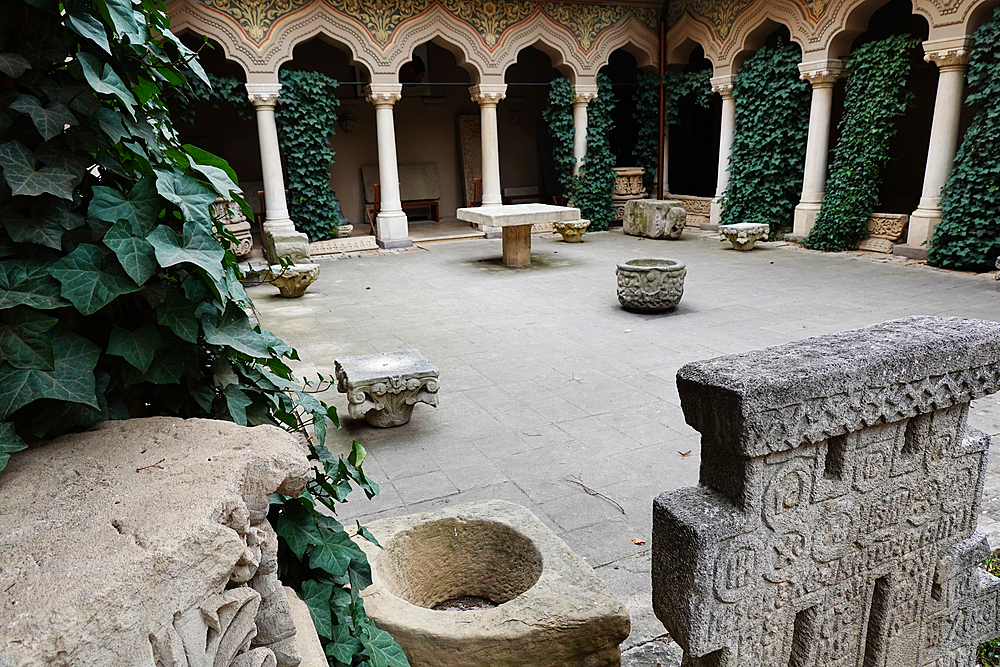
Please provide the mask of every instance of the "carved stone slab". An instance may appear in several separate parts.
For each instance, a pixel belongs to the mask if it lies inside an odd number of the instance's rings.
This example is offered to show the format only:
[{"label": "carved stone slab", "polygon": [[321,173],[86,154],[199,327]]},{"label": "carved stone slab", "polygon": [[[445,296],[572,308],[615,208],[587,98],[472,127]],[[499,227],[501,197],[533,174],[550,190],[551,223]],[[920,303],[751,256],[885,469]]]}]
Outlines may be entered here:
[{"label": "carved stone slab", "polygon": [[16,454],[0,477],[0,590],[4,591],[0,614],[0,664],[36,667],[57,665],[191,667],[291,667],[299,663],[294,626],[276,571],[277,538],[267,521],[269,495],[274,491],[297,496],[312,475],[303,450],[292,436],[272,426],[241,427],[233,423],[199,419],[153,418],[107,422],[85,433],[66,436]]},{"label": "carved stone slab", "polygon": [[334,239],[310,243],[310,255],[321,255],[374,250],[379,249],[374,235],[360,236]]},{"label": "carved stone slab", "polygon": [[723,667],[821,666],[954,667],[972,665],[978,643],[1000,635],[1000,581],[974,566],[989,554],[984,536],[974,533],[985,473],[989,437],[966,427],[969,401],[1000,389],[1000,323],[953,318],[913,317],[749,353],[690,364],[678,371],[678,388],[686,421],[703,434],[700,486],[662,495],[654,503],[653,558],[653,609],[685,652],[685,665]]},{"label": "carved stone slab", "polygon": [[338,391],[348,395],[349,413],[352,418],[364,417],[372,426],[388,427],[406,424],[410,419],[414,405],[420,402],[436,407],[438,403],[438,369],[431,365],[415,348],[399,351],[335,359],[335,374],[338,381]]},{"label": "carved stone slab", "polygon": [[675,200],[663,200],[639,199],[626,202],[623,226],[624,233],[630,235],[658,239],[669,239],[674,240],[681,237],[686,221],[686,211],[682,202]]},{"label": "carved stone slab", "polygon": [[687,218],[686,222],[687,226],[696,227],[700,227],[702,222],[708,223],[710,218],[711,197],[700,197],[683,195],[669,194],[670,199],[681,201],[684,206],[687,213]]},{"label": "carved stone slab", "polygon": [[869,237],[858,242],[858,249],[863,250],[886,253],[891,253],[894,245],[901,237],[907,225],[909,216],[905,214],[894,214],[874,213],[869,216],[867,227]]}]

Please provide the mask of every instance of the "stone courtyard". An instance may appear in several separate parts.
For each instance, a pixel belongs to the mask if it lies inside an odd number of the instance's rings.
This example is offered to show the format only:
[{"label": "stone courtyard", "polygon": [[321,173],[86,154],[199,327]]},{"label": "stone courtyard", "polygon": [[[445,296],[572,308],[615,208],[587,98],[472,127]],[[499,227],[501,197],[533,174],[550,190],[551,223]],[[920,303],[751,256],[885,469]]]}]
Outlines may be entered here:
[{"label": "stone courtyard", "polygon": [[[685,423],[675,383],[676,371],[684,364],[869,325],[910,315],[942,315],[1000,321],[1000,284],[989,275],[959,274],[855,253],[823,254],[780,243],[758,243],[752,252],[738,252],[711,233],[687,230],[678,242],[624,236],[620,229],[585,236],[582,244],[564,244],[557,235],[534,235],[530,266],[516,269],[502,266],[500,239],[425,243],[412,249],[321,261],[321,275],[303,298],[289,302],[267,284],[250,289],[262,323],[300,352],[299,374],[333,376],[336,358],[415,348],[441,372],[437,408],[418,404],[408,425],[383,430],[347,416],[347,398],[332,388],[321,397],[338,407],[344,428],[327,439],[332,450],[346,452],[353,437],[367,447],[366,473],[381,484],[381,494],[370,502],[357,492],[338,517],[346,524],[415,513],[475,500],[500,499],[526,506],[593,567],[629,609],[633,631],[622,647],[625,665],[678,664],[680,653],[651,611],[650,556],[653,499],[661,493],[697,484],[701,457],[698,434]],[[688,268],[683,299],[677,308],[660,315],[624,312],[615,295],[615,265],[629,258],[680,259]],[[989,533],[993,550],[1000,546],[1000,397],[996,395],[973,402],[968,424],[994,437],[979,529]]]}]

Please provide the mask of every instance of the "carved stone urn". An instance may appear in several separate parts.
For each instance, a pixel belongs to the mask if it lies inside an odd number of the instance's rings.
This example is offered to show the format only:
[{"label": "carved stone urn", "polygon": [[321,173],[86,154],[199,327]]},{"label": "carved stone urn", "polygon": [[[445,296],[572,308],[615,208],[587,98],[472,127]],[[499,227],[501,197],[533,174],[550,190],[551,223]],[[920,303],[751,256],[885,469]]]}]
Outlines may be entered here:
[{"label": "carved stone urn", "polygon": [[682,298],[684,279],[687,271],[684,263],[677,260],[657,258],[649,259],[633,259],[617,265],[617,290],[619,301],[625,309],[640,312],[657,312],[667,310],[676,306]]},{"label": "carved stone urn", "polygon": [[570,243],[578,243],[582,242],[582,237],[589,226],[590,220],[580,220],[578,221],[572,221],[554,222],[553,227],[555,231],[562,235],[564,241]]}]

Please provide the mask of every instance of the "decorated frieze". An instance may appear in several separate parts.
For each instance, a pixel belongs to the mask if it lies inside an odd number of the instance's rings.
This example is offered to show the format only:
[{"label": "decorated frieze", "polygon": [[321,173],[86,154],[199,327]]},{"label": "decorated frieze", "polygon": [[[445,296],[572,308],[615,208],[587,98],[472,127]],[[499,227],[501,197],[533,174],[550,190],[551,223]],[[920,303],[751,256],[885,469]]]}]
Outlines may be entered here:
[{"label": "decorated frieze", "polygon": [[[711,27],[720,42],[726,39],[740,15],[754,4],[755,0],[675,0],[669,4],[667,20],[669,26],[675,25],[685,13]],[[804,9],[807,17],[815,23],[822,18],[831,4],[831,0],[793,0]]]}]

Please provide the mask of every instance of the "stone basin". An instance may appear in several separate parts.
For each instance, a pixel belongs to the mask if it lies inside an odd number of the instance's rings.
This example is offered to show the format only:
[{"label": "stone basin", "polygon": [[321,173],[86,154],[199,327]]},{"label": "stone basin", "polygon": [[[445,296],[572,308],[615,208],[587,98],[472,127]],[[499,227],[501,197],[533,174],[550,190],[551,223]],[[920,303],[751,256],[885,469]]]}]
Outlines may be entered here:
[{"label": "stone basin", "polygon": [[661,258],[648,258],[646,259],[634,259],[618,264],[616,273],[618,286],[617,291],[619,300],[623,307],[629,310],[644,312],[658,312],[675,307],[681,299],[686,271],[684,263],[677,260]]},{"label": "stone basin", "polygon": [[405,651],[412,667],[616,667],[621,664],[618,644],[628,636],[630,624],[626,610],[592,569],[526,508],[497,499],[379,521],[367,525],[384,549],[355,537],[372,566],[373,585],[363,592],[365,610],[377,626],[392,635]]}]

